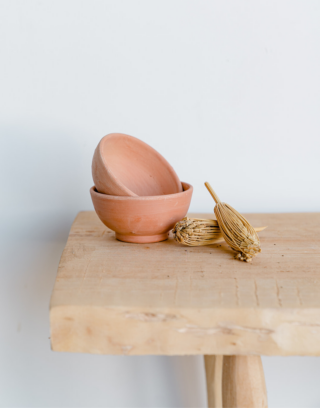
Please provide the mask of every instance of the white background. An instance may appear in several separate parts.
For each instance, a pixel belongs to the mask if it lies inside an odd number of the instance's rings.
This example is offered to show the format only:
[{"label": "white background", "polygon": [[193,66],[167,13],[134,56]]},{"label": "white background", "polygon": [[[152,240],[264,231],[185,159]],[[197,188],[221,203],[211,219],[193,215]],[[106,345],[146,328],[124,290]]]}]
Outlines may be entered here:
[{"label": "white background", "polygon": [[[191,211],[212,211],[213,203],[202,183],[208,179],[224,200],[243,212],[320,211],[319,175],[320,127],[320,1],[135,1],[78,1],[0,1],[0,43],[1,231],[0,337],[0,406],[9,407],[205,407],[205,384],[201,357],[125,357],[54,353],[50,351],[48,307],[59,259],[73,219],[79,210],[93,209],[88,190],[92,186],[91,161],[94,149],[101,137],[114,131],[131,134],[149,143],[167,158],[182,179],[195,185]],[[278,358],[265,356],[264,363],[270,407],[320,407],[320,359],[297,357]]]}]

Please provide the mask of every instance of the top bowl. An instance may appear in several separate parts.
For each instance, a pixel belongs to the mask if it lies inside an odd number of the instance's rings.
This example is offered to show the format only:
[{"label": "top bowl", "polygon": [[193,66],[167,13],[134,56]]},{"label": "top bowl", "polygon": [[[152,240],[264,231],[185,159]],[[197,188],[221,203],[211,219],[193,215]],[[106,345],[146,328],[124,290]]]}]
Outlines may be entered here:
[{"label": "top bowl", "polygon": [[153,196],[173,194],[182,192],[182,185],[177,175],[171,165],[157,151],[147,144],[136,138],[128,135],[117,133],[112,133],[102,138],[97,147],[94,154],[92,164],[92,175],[97,190],[101,193],[116,196]]}]

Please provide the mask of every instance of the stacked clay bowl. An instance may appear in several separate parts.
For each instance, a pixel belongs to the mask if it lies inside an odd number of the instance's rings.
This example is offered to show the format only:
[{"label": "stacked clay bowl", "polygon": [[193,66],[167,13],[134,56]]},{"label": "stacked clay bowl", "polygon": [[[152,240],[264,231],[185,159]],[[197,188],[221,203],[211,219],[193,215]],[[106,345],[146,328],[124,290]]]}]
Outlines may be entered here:
[{"label": "stacked clay bowl", "polygon": [[174,224],[182,219],[187,213],[191,200],[193,188],[190,184],[181,182],[171,165],[154,149],[140,140],[128,135],[117,133],[113,133],[102,138],[95,151],[92,163],[92,174],[95,185],[90,190],[91,196],[96,213],[102,222],[109,228],[114,231],[118,240],[135,243],[147,243],[163,241],[168,238],[169,231],[173,228]]}]

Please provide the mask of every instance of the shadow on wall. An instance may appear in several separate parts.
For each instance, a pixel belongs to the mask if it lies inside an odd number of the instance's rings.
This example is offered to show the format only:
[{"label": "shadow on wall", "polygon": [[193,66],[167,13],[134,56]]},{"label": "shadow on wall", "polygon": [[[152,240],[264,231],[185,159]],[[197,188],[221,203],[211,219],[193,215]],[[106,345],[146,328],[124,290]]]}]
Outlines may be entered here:
[{"label": "shadow on wall", "polygon": [[2,266],[3,280],[4,285],[0,285],[0,299],[6,307],[0,308],[0,318],[4,335],[0,340],[0,356],[2,364],[0,368],[1,388],[0,406],[85,407],[103,406],[112,407],[166,407],[178,408],[205,407],[205,386],[203,360],[202,356],[171,357],[165,356],[107,356],[76,353],[64,353],[52,352],[50,348],[50,338],[48,305],[54,282],[58,263],[64,244],[60,242],[48,242],[23,240],[14,243],[4,242],[2,246],[5,254]]},{"label": "shadow on wall", "polygon": [[3,266],[4,283],[0,298],[6,305],[0,314],[3,319],[5,336],[1,341],[1,350],[5,351],[0,377],[5,379],[0,403],[9,406],[93,406],[92,400],[95,406],[178,407],[205,406],[204,373],[201,357],[137,356],[133,357],[92,355],[50,352],[48,307],[59,261],[72,221],[78,211],[92,208],[89,190],[93,183],[91,177],[91,163],[93,151],[98,141],[94,136],[90,141],[87,135],[74,130],[68,132],[57,129],[44,129],[28,126],[1,128],[2,142],[0,152],[2,188],[7,191],[1,213],[1,229],[3,236],[5,259]]},{"label": "shadow on wall", "polygon": [[79,130],[74,129],[69,132],[52,128],[48,129],[26,126],[10,127],[0,129],[2,137],[1,158],[1,184],[3,189],[8,192],[5,199],[1,216],[6,229],[6,233],[15,238],[18,237],[61,239],[66,237],[73,219],[78,211],[92,208],[89,190],[93,183],[91,176],[91,162],[94,149],[98,141],[95,137],[90,140],[87,134],[79,135]]}]

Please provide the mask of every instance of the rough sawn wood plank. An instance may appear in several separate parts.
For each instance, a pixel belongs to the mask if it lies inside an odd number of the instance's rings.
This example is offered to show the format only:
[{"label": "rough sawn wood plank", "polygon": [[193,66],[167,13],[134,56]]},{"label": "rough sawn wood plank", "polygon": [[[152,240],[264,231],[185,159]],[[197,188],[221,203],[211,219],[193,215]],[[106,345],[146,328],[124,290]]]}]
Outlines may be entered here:
[{"label": "rough sawn wood plank", "polygon": [[[187,247],[176,243],[171,237],[168,241],[152,244],[130,244],[115,240],[114,233],[103,225],[94,212],[81,212],[77,216],[72,226],[67,244],[62,255],[50,307],[52,350],[109,354],[213,354],[320,355],[320,213],[274,214],[250,214],[246,216],[254,227],[268,225],[267,229],[260,233],[262,252],[249,264],[233,260],[234,252],[224,243],[203,247]],[[214,216],[207,214],[192,214],[204,218]]]}]

